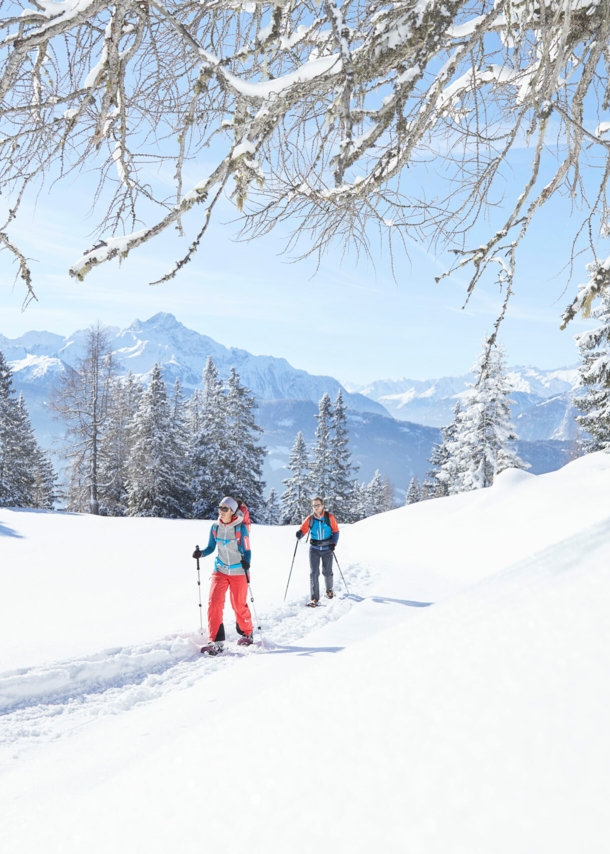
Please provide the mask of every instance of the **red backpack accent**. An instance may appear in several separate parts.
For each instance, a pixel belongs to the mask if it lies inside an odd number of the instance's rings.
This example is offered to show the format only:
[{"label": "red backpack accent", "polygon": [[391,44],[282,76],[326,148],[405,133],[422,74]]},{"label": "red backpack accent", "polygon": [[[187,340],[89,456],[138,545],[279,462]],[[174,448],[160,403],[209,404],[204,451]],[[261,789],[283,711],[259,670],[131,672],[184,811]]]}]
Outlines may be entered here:
[{"label": "red backpack accent", "polygon": [[243,522],[246,526],[249,534],[251,529],[251,520],[249,511],[247,506],[242,502],[238,507],[238,511],[242,513],[244,518],[243,517]]}]

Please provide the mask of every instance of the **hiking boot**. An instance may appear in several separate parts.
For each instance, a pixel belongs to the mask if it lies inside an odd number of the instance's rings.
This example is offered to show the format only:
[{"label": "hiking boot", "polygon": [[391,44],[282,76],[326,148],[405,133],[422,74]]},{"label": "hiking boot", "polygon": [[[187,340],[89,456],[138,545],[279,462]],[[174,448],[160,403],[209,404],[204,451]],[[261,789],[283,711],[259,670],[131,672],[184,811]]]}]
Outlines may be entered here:
[{"label": "hiking boot", "polygon": [[329,600],[330,599],[334,598],[334,594],[332,590],[328,590],[327,592],[326,590],[326,596]]},{"label": "hiking boot", "polygon": [[307,606],[310,607],[317,607],[318,603],[318,601],[316,598],[312,598],[310,602],[307,603]]},{"label": "hiking boot", "polygon": [[253,644],[253,638],[252,634],[248,635],[242,635],[238,640],[236,645],[244,646],[248,646]]},{"label": "hiking boot", "polygon": [[218,654],[223,650],[224,646],[223,642],[210,642],[204,646],[200,650],[202,654],[206,654],[214,656]]}]

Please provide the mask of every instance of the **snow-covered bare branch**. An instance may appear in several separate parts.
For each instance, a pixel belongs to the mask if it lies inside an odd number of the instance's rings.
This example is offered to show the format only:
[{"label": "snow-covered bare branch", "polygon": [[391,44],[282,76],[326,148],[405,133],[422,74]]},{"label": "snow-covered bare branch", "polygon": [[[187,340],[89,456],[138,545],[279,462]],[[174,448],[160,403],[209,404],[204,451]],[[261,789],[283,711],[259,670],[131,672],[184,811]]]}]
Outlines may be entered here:
[{"label": "snow-covered bare branch", "polygon": [[[93,200],[99,207],[99,238],[70,269],[77,278],[114,257],[123,257],[189,216],[199,221],[198,237],[165,278],[173,276],[194,254],[223,191],[228,193],[245,216],[243,236],[258,236],[287,220],[296,238],[307,240],[306,252],[322,253],[332,241],[353,241],[366,250],[371,222],[389,241],[411,238],[444,242],[456,251],[456,267],[472,266],[471,290],[489,267],[498,269],[500,283],[510,291],[518,246],[537,211],[553,196],[564,191],[577,200],[593,189],[593,202],[586,205],[586,218],[604,220],[610,160],[609,123],[610,0],[297,0],[279,3],[262,0],[53,0],[7,0],[0,21],[0,190],[11,200],[6,223],[0,226],[3,247],[13,252],[31,297],[30,269],[8,230],[28,189],[86,168],[97,170],[99,182]],[[530,141],[529,176],[499,225],[482,245],[469,246],[468,232],[486,208],[496,205],[502,170],[514,147]],[[447,187],[430,199],[410,167],[431,166]],[[185,173],[197,175],[205,148],[207,169],[185,188]],[[164,165],[172,168],[174,192],[168,195]]]}]

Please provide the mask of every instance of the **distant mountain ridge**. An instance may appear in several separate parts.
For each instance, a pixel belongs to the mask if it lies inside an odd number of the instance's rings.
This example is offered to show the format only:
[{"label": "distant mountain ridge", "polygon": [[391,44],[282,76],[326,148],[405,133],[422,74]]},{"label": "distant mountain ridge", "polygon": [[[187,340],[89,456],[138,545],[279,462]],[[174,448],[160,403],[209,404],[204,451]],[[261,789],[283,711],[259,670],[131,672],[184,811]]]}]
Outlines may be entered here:
[{"label": "distant mountain ridge", "polygon": [[[578,432],[574,416],[578,413],[573,402],[574,393],[579,384],[578,368],[574,366],[549,370],[542,370],[532,366],[515,366],[508,369],[508,378],[514,388],[512,412],[517,433],[520,439],[528,441],[554,440],[559,441],[572,441]],[[469,384],[474,381],[474,375],[469,373],[458,377],[450,376],[427,380],[381,380],[365,385],[345,384],[350,391],[359,393],[382,404],[394,418],[433,427],[441,427],[451,423],[456,403],[468,394]]]},{"label": "distant mountain ridge", "polygon": [[[255,356],[242,349],[227,347],[183,325],[170,313],[158,313],[146,321],[135,320],[128,328],[108,327],[108,334],[123,374],[129,371],[145,379],[156,362],[160,364],[167,382],[172,384],[177,377],[188,392],[201,385],[202,372],[208,356],[212,357],[222,377],[227,377],[231,367],[235,367],[245,385],[260,399],[296,399],[318,401],[326,391],[334,398],[339,388],[343,389],[347,404],[352,410],[373,412],[383,415],[389,414],[382,405],[358,393],[350,394],[334,377],[316,376],[291,366],[285,359],[268,356]],[[29,332],[16,339],[10,339],[0,334],[0,348],[11,365],[17,385],[44,385],[67,365],[73,366],[83,352],[86,330],[80,330],[67,337],[47,332]]]}]

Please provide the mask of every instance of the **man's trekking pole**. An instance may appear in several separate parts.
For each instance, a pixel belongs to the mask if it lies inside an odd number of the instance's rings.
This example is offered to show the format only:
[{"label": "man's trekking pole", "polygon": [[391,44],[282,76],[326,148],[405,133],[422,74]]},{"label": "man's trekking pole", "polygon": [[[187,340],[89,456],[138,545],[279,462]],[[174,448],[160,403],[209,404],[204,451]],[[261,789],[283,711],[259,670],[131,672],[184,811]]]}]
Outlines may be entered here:
[{"label": "man's trekking pole", "polygon": [[338,560],[334,551],[333,549],[333,556],[337,564],[344,585],[346,590],[346,592],[349,596],[349,591],[339,564]]},{"label": "man's trekking pole", "polygon": [[[202,636],[203,635],[202,608],[201,592],[200,571],[199,557],[196,558],[197,566],[197,581],[199,593],[200,632]],[[196,552],[200,551],[199,550],[199,545],[196,546]]]},{"label": "man's trekking pole", "polygon": [[245,569],[244,570],[250,595],[250,599],[255,619],[257,629],[261,635],[262,640],[262,632],[261,628],[256,611],[250,580],[249,570]]},{"label": "man's trekking pole", "polygon": [[284,598],[284,602],[285,602],[287,594],[290,581],[296,555],[298,546],[300,541],[298,538],[297,541],[294,552],[292,561],[289,575],[285,593]]}]

